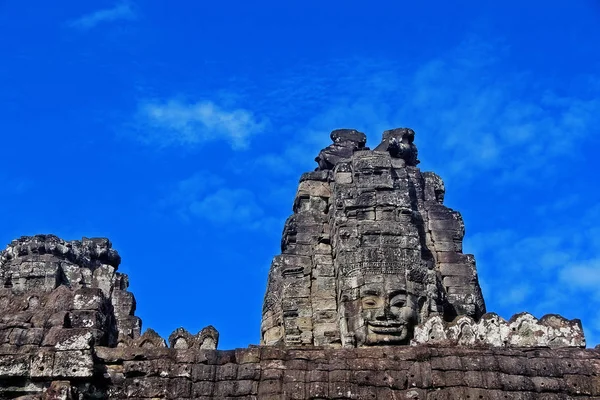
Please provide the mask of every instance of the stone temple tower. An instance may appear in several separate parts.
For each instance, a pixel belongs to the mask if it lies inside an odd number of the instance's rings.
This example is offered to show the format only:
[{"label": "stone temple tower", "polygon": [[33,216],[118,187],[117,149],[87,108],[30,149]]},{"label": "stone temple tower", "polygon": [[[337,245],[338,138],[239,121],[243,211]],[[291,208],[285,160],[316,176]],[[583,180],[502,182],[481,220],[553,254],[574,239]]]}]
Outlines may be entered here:
[{"label": "stone temple tower", "polygon": [[349,129],[334,130],[331,134],[332,144],[321,151],[316,159],[318,166],[316,170],[302,175],[294,202],[293,213],[286,222],[281,243],[281,254],[274,258],[269,274],[261,327],[261,343],[267,345],[277,344],[337,347],[355,347],[392,344],[408,344],[413,336],[414,327],[432,316],[438,316],[447,322],[463,315],[477,321],[486,312],[473,256],[461,253],[464,225],[460,213],[443,205],[445,189],[441,179],[436,173],[419,171],[413,130],[405,128],[384,131],[382,141],[373,151],[367,147],[364,133]]}]

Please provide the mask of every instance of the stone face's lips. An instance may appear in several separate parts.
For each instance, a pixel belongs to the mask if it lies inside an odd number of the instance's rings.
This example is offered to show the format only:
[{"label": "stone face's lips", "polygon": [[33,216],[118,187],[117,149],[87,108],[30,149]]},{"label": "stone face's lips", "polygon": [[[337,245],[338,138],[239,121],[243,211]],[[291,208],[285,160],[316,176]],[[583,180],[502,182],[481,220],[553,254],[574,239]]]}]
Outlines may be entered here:
[{"label": "stone face's lips", "polygon": [[404,324],[398,322],[390,321],[379,321],[375,322],[368,322],[368,327],[371,332],[378,334],[401,334],[404,330]]}]

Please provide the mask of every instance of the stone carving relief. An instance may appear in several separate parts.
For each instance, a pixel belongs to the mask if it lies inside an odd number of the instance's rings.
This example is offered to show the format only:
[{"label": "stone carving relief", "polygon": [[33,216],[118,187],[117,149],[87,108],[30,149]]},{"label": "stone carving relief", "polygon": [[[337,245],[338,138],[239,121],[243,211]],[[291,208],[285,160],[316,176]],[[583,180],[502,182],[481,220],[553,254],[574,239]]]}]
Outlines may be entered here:
[{"label": "stone carving relief", "polygon": [[[367,275],[344,278],[341,283],[341,298],[340,311],[342,335],[350,340],[350,344],[360,346],[365,345],[388,344],[407,344],[411,337],[413,329],[417,322],[422,296],[411,287],[403,273],[390,273],[378,275],[372,273]],[[353,286],[360,286],[356,290]]]},{"label": "stone carving relief", "polygon": [[275,257],[270,271],[261,327],[263,345],[275,344],[338,347],[357,347],[395,344],[450,343],[454,345],[529,346],[581,346],[585,343],[579,322],[550,315],[539,320],[528,314],[519,314],[507,322],[494,314],[487,314],[478,279],[473,255],[463,254],[464,223],[460,214],[444,205],[445,187],[441,178],[433,172],[421,172],[418,168],[417,149],[414,143],[414,131],[407,127],[384,131],[381,143],[372,151],[367,148],[364,134],[348,129],[332,131],[331,137],[334,143],[319,153],[317,171],[302,175],[293,209],[294,213],[285,224],[282,240],[282,254]]},{"label": "stone carving relief", "polygon": [[445,189],[442,180],[434,173],[422,173],[415,167],[418,163],[413,131],[407,127],[384,131],[382,142],[374,151],[368,150],[365,135],[355,130],[336,130],[330,135],[334,143],[321,151],[316,160],[319,165],[316,171],[302,176],[294,204],[294,213],[285,224],[282,240],[282,254],[275,257],[270,271],[261,327],[262,344],[312,345],[347,347],[410,343],[416,325],[435,315],[451,321],[456,315],[467,315],[477,320],[485,311],[472,256],[462,254],[463,223],[460,214],[442,205]]}]

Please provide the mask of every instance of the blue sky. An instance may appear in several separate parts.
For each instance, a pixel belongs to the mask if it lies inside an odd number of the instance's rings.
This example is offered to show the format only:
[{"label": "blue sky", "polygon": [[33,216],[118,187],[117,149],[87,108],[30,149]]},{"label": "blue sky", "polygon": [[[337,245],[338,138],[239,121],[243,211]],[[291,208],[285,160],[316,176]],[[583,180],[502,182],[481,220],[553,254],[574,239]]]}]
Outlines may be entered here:
[{"label": "blue sky", "polygon": [[550,312],[582,320],[590,346],[600,343],[600,189],[598,182],[600,139],[600,4],[595,0],[539,2],[381,1],[374,6],[362,1],[182,1],[171,3],[147,0],[86,2],[67,0],[58,3],[0,0],[0,131],[2,147],[1,163],[0,244],[22,235],[51,232],[69,240],[93,236],[108,236],[124,259],[120,270],[128,274],[144,324],[166,337],[180,325],[194,333],[211,323],[221,332],[220,349],[258,344],[261,307],[270,261],[278,252],[283,223],[290,212],[299,175],[315,168],[314,157],[328,143],[331,129],[346,127],[365,131],[373,148],[385,129],[403,126],[414,128],[423,171],[434,170],[446,181],[446,205],[462,212],[466,225],[465,252],[474,252],[488,309],[506,318],[525,309],[538,317]]}]

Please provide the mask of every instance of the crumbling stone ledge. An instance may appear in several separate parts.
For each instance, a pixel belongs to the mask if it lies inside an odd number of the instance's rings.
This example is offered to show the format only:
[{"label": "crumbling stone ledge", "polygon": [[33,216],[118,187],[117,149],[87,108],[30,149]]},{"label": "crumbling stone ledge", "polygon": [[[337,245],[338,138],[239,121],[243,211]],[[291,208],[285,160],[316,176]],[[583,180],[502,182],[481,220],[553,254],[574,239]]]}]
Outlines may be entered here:
[{"label": "crumbling stone ledge", "polygon": [[441,317],[437,316],[431,318],[415,328],[415,335],[411,342],[412,345],[427,344],[466,346],[523,347],[548,347],[552,348],[569,347],[577,347],[584,348],[586,343],[580,319],[569,320],[557,314],[548,314],[539,319],[535,318],[532,314],[525,312],[514,315],[507,321],[494,313],[485,313],[478,322],[467,316],[456,317],[452,322],[445,322]]},{"label": "crumbling stone ledge", "polygon": [[[421,345],[341,349],[267,346],[226,351],[216,350],[125,347],[116,348],[96,347],[91,354],[77,350],[76,364],[72,354],[54,349],[19,348],[13,355],[4,349],[0,357],[0,398],[16,398],[27,395],[27,399],[66,399],[87,398],[110,399],[405,399],[591,399],[600,397],[600,351],[591,349],[563,348],[559,349],[539,348],[520,349],[510,348],[478,348],[425,346]],[[62,397],[50,397],[59,392]]]}]

